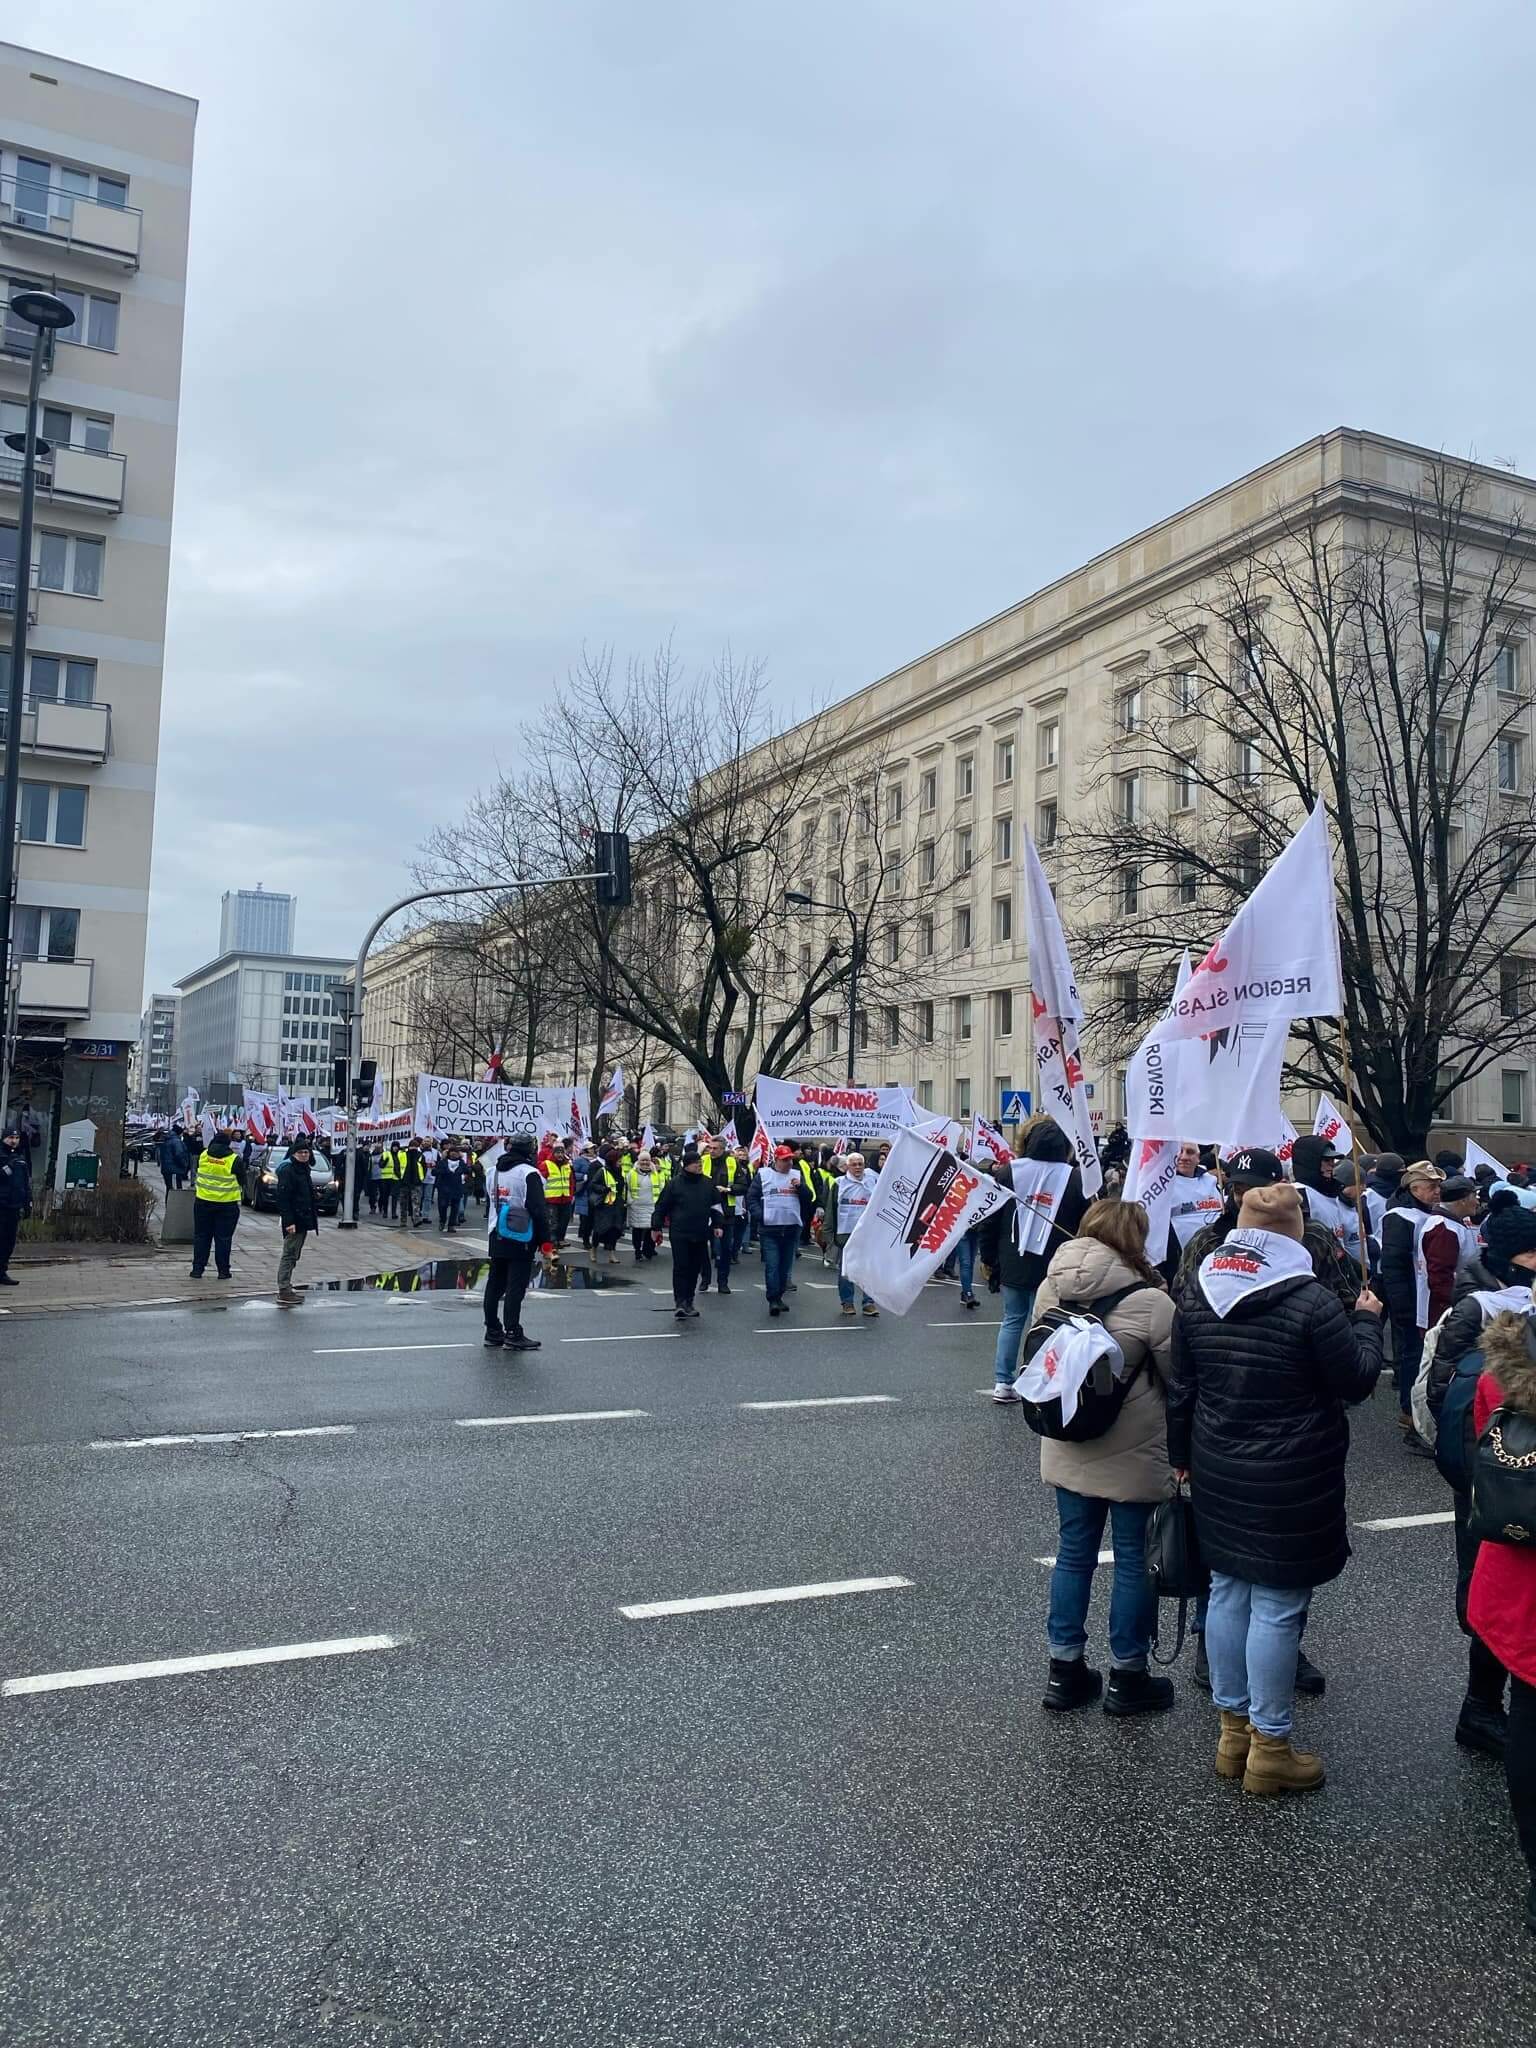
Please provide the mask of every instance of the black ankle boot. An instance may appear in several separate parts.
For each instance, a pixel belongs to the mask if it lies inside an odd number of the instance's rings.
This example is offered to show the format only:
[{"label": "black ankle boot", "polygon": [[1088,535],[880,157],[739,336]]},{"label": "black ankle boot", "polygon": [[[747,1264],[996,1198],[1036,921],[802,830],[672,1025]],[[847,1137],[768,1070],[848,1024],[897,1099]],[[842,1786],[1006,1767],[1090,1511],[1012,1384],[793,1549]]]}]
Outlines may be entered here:
[{"label": "black ankle boot", "polygon": [[1082,1659],[1068,1660],[1051,1658],[1047,1688],[1042,1700],[1044,1709],[1061,1712],[1070,1711],[1096,1701],[1103,1690],[1102,1674],[1089,1666]]},{"label": "black ankle boot", "polygon": [[1507,1741],[1507,1718],[1501,1706],[1468,1695],[1463,1701],[1455,1731],[1455,1740],[1459,1746],[1500,1761],[1504,1758]]},{"label": "black ankle boot", "polygon": [[1127,1716],[1165,1711],[1174,1705],[1175,1693],[1172,1681],[1143,1669],[1114,1669],[1111,1674],[1104,1702],[1104,1712],[1118,1716]]}]

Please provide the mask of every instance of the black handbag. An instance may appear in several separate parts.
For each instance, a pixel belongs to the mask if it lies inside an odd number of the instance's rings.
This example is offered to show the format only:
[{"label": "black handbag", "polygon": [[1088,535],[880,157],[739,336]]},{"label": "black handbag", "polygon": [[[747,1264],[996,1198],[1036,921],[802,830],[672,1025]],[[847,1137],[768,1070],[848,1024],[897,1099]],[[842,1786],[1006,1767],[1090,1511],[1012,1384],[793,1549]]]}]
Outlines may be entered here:
[{"label": "black handbag", "polygon": [[1158,1657],[1154,1648],[1154,1660],[1167,1665],[1178,1660],[1186,1636],[1188,1601],[1202,1597],[1210,1588],[1210,1573],[1202,1558],[1193,1509],[1186,1482],[1180,1480],[1173,1495],[1156,1504],[1149,1522],[1146,1546],[1146,1572],[1158,1599],[1178,1600],[1179,1606],[1175,1645],[1169,1658]]},{"label": "black handbag", "polygon": [[1467,1531],[1472,1537],[1536,1552],[1536,1415],[1505,1405],[1495,1410],[1477,1441],[1471,1460],[1471,1505]]}]

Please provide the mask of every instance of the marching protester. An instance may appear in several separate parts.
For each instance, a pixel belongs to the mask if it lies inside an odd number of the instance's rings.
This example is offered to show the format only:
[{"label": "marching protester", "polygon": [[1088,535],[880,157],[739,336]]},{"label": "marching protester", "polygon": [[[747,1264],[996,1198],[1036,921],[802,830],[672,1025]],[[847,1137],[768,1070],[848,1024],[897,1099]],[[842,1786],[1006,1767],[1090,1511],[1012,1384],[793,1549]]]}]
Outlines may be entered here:
[{"label": "marching protester", "polygon": [[1361,1251],[1360,1223],[1357,1209],[1338,1183],[1335,1149],[1331,1141],[1316,1135],[1297,1136],[1292,1149],[1292,1176],[1299,1190],[1306,1219],[1333,1235],[1344,1258],[1358,1271]]},{"label": "marching protester", "polygon": [[434,1189],[438,1213],[438,1226],[440,1234],[455,1234],[462,1219],[468,1184],[468,1164],[458,1140],[451,1138],[438,1157],[434,1170]]},{"label": "marching protester", "polygon": [[803,1229],[808,1228],[814,1198],[807,1179],[797,1165],[795,1152],[787,1143],[775,1147],[771,1163],[761,1166],[753,1177],[749,1198],[760,1218],[765,1293],[771,1318],[790,1312],[783,1296],[793,1288],[791,1277]]},{"label": "marching protester", "polygon": [[712,1249],[716,1248],[726,1226],[722,1192],[702,1171],[702,1160],[696,1148],[689,1146],[682,1155],[682,1171],[670,1179],[657,1199],[652,1220],[653,1236],[659,1245],[662,1230],[669,1230],[672,1244],[674,1315],[680,1321],[698,1318],[695,1297],[700,1286],[708,1279]]},{"label": "marching protester", "polygon": [[301,1130],[293,1138],[286,1158],[277,1175],[277,1206],[283,1241],[278,1270],[278,1300],[287,1304],[299,1296],[291,1283],[308,1236],[319,1229],[319,1218],[312,1175],[313,1153],[311,1139]]},{"label": "marching protester", "polygon": [[1374,1248],[1371,1263],[1372,1275],[1376,1275],[1382,1224],[1387,1207],[1400,1193],[1405,1163],[1399,1154],[1388,1152],[1374,1155],[1363,1155],[1360,1162],[1365,1178],[1362,1194],[1366,1227]]},{"label": "marching protester", "polygon": [[[1195,1233],[1185,1246],[1173,1287],[1175,1302],[1182,1303],[1195,1287],[1200,1267],[1209,1255],[1220,1247],[1236,1226],[1243,1198],[1256,1188],[1285,1182],[1285,1171],[1275,1152],[1251,1146],[1232,1154],[1222,1169],[1227,1194],[1220,1217]],[[1358,1264],[1351,1267],[1332,1231],[1304,1219],[1301,1241],[1310,1258],[1315,1276],[1336,1295],[1342,1307],[1351,1308],[1360,1290],[1361,1275]]]},{"label": "marching protester", "polygon": [[618,1263],[617,1245],[624,1221],[623,1194],[619,1148],[609,1144],[590,1162],[585,1187],[589,1208],[590,1245],[594,1264],[600,1251],[607,1253],[609,1264]]},{"label": "marching protester", "polygon": [[591,1206],[588,1188],[588,1181],[594,1162],[595,1155],[592,1148],[578,1144],[572,1156],[572,1210],[577,1222],[579,1243],[590,1251],[592,1244]]},{"label": "marching protester", "polygon": [[378,1212],[387,1221],[393,1219],[399,1198],[401,1177],[404,1169],[405,1150],[397,1147],[393,1139],[386,1136],[380,1151],[378,1165]]},{"label": "marching protester", "polygon": [[[990,1234],[984,1226],[982,1237],[984,1259],[998,1276],[1003,1298],[1003,1314],[995,1350],[993,1400],[1008,1404],[1017,1399],[1013,1384],[1018,1375],[1020,1349],[1034,1314],[1035,1296],[1056,1251],[1075,1234],[1087,1208],[1079,1167],[1073,1165],[1055,1215],[1045,1251],[1021,1251],[1016,1228],[1016,1204],[1004,1204],[994,1215]],[[1072,1160],[1072,1147],[1064,1131],[1051,1117],[1037,1117],[1021,1129],[1023,1158],[1050,1164],[1065,1164]],[[1011,1187],[1006,1168],[998,1175]]]},{"label": "marching protester", "polygon": [[1169,1248],[1163,1269],[1164,1276],[1172,1286],[1185,1249],[1193,1236],[1201,1229],[1219,1217],[1226,1203],[1219,1178],[1204,1165],[1199,1145],[1187,1141],[1180,1144],[1176,1160],[1177,1183],[1171,1207]]},{"label": "marching protester", "polygon": [[420,1201],[425,1172],[421,1142],[414,1134],[399,1158],[398,1189],[399,1203],[399,1219],[403,1227],[412,1228],[420,1219]]},{"label": "marching protester", "polygon": [[550,1234],[557,1251],[564,1246],[568,1233],[574,1198],[573,1172],[568,1149],[564,1140],[556,1138],[547,1156],[540,1162],[545,1181],[545,1196],[550,1218]]},{"label": "marching protester", "polygon": [[[1360,1293],[1351,1320],[1335,1291],[1319,1279],[1306,1239],[1300,1197],[1278,1174],[1263,1183],[1247,1179],[1233,1228],[1204,1255],[1177,1305],[1168,1409],[1168,1455],[1179,1478],[1188,1478],[1201,1551],[1212,1575],[1205,1641],[1215,1704],[1222,1720],[1215,1769],[1256,1795],[1312,1790],[1325,1782],[1322,1760],[1291,1747],[1292,1709],[1302,1628],[1314,1589],[1340,1575],[1350,1555],[1345,1515],[1346,1407],[1370,1395],[1382,1368],[1381,1304],[1373,1293]],[[1241,1155],[1245,1177],[1256,1163],[1252,1153]]]},{"label": "marching protester", "polygon": [[171,1126],[164,1134],[158,1149],[158,1161],[166,1191],[185,1186],[189,1169],[189,1159],[186,1143],[180,1131]]},{"label": "marching protester", "polygon": [[657,1246],[653,1232],[656,1206],[668,1182],[648,1152],[641,1150],[626,1174],[627,1198],[627,1218],[630,1229],[634,1258],[637,1263],[656,1258]]},{"label": "marching protester", "polygon": [[[1040,1479],[1055,1490],[1060,1528],[1056,1560],[1051,1573],[1047,1627],[1050,1666],[1043,1706],[1065,1712],[1103,1698],[1107,1714],[1126,1716],[1163,1711],[1175,1703],[1172,1680],[1150,1673],[1148,1660],[1156,1629],[1157,1603],[1144,1565],[1147,1529],[1153,1506],[1170,1491],[1166,1399],[1174,1310],[1164,1282],[1146,1258],[1148,1215],[1138,1203],[1099,1199],[1085,1211],[1075,1236],[1060,1245],[1036,1296],[1035,1313],[1094,1311],[1120,1348],[1125,1366],[1123,1400],[1105,1432],[1080,1442],[1041,1437]],[[1106,1693],[1101,1672],[1086,1663],[1087,1626],[1095,1569],[1107,1520],[1112,1530],[1113,1580],[1108,1619],[1111,1672]]]},{"label": "marching protester", "polygon": [[[712,1182],[720,1194],[726,1221],[722,1235],[715,1242],[715,1272],[719,1294],[730,1295],[728,1280],[736,1248],[736,1220],[738,1204],[745,1205],[747,1176],[722,1137],[716,1136],[709,1141],[708,1152],[701,1157],[701,1173]],[[701,1291],[709,1292],[710,1276],[706,1273],[701,1283]]]},{"label": "marching protester", "polygon": [[0,1286],[14,1287],[20,1284],[9,1272],[9,1264],[17,1239],[21,1220],[32,1213],[32,1184],[30,1156],[20,1129],[13,1125],[0,1141]]},{"label": "marching protester", "polygon": [[540,1340],[528,1338],[521,1324],[521,1310],[533,1273],[536,1250],[541,1249],[546,1258],[552,1254],[543,1178],[534,1162],[534,1140],[526,1135],[509,1139],[487,1178],[490,1225],[488,1248],[489,1266],[483,1295],[484,1345],[522,1352],[540,1349]]},{"label": "marching protester", "polygon": [[[843,1273],[843,1255],[848,1239],[878,1187],[878,1176],[868,1171],[862,1154],[856,1151],[847,1156],[844,1175],[834,1179],[827,1214],[827,1227],[836,1249],[838,1292],[842,1317],[856,1315],[855,1288]],[[862,1307],[865,1317],[879,1316],[878,1306],[861,1288]]]},{"label": "marching protester", "polygon": [[241,1207],[241,1188],[232,1144],[226,1133],[218,1132],[199,1157],[194,1184],[194,1235],[191,1277],[202,1279],[211,1250],[215,1258],[218,1278],[231,1279],[231,1247]]},{"label": "marching protester", "polygon": [[1405,1168],[1401,1185],[1382,1213],[1379,1231],[1379,1282],[1391,1324],[1400,1427],[1406,1439],[1413,1436],[1411,1397],[1420,1364],[1425,1334],[1451,1304],[1459,1252],[1456,1234],[1436,1228],[1443,1175],[1426,1159]]}]

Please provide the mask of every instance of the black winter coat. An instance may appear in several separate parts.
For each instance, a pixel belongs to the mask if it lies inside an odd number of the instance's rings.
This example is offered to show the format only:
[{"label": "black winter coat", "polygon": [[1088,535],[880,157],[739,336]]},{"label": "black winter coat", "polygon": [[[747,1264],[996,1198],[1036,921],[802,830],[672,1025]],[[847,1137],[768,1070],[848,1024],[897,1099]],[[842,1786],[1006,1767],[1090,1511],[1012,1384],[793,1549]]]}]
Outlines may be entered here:
[{"label": "black winter coat", "polygon": [[695,1177],[680,1169],[668,1182],[656,1203],[652,1219],[652,1230],[658,1232],[667,1227],[676,1242],[706,1242],[713,1230],[722,1229],[725,1221],[721,1192],[702,1173]]},{"label": "black winter coat", "polygon": [[[1474,1259],[1458,1275],[1452,1306],[1440,1324],[1427,1385],[1427,1403],[1437,1422],[1457,1363],[1481,1344],[1486,1315],[1477,1294],[1495,1292],[1512,1283],[1500,1281],[1481,1259]],[[1514,1284],[1524,1284],[1532,1275],[1517,1273],[1513,1275]]]},{"label": "black winter coat", "polygon": [[1390,1202],[1382,1220],[1379,1270],[1380,1290],[1394,1325],[1417,1328],[1417,1285],[1414,1268],[1415,1233],[1419,1218],[1432,1212],[1431,1208],[1414,1200],[1404,1187]]},{"label": "black winter coat", "polygon": [[1018,1248],[1016,1227],[1017,1205],[1005,1202],[997,1212],[998,1227],[996,1243],[997,1261],[1002,1286],[1032,1292],[1038,1290],[1057,1251],[1074,1237],[1089,1204],[1083,1190],[1079,1169],[1073,1165],[1044,1250],[1038,1253],[1022,1253]]},{"label": "black winter coat", "polygon": [[313,1232],[320,1227],[310,1164],[302,1164],[290,1157],[286,1159],[277,1176],[277,1208],[284,1231],[291,1227],[300,1231]]},{"label": "black winter coat", "polygon": [[1223,1321],[1197,1290],[1181,1303],[1173,1328],[1173,1375],[1168,1396],[1169,1463],[1191,1472],[1191,1495],[1202,1552],[1210,1569],[1253,1583],[1287,1590],[1319,1586],[1341,1573],[1350,1555],[1345,1510],[1345,1467],[1349,1438],[1344,1407],[1371,1394],[1383,1364],[1380,1318],[1360,1310],[1349,1318],[1335,1296],[1315,1278],[1302,1276],[1240,1301]]}]

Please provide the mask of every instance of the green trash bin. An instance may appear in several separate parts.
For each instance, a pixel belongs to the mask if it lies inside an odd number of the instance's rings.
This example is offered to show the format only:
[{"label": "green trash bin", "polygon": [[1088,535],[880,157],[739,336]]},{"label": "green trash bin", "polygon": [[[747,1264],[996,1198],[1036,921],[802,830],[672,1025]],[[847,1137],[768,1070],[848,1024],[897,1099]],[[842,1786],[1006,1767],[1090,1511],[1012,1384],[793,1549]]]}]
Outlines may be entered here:
[{"label": "green trash bin", "polygon": [[98,1184],[101,1162],[100,1155],[88,1152],[77,1152],[68,1156],[65,1165],[65,1187],[75,1187],[95,1190]]}]

